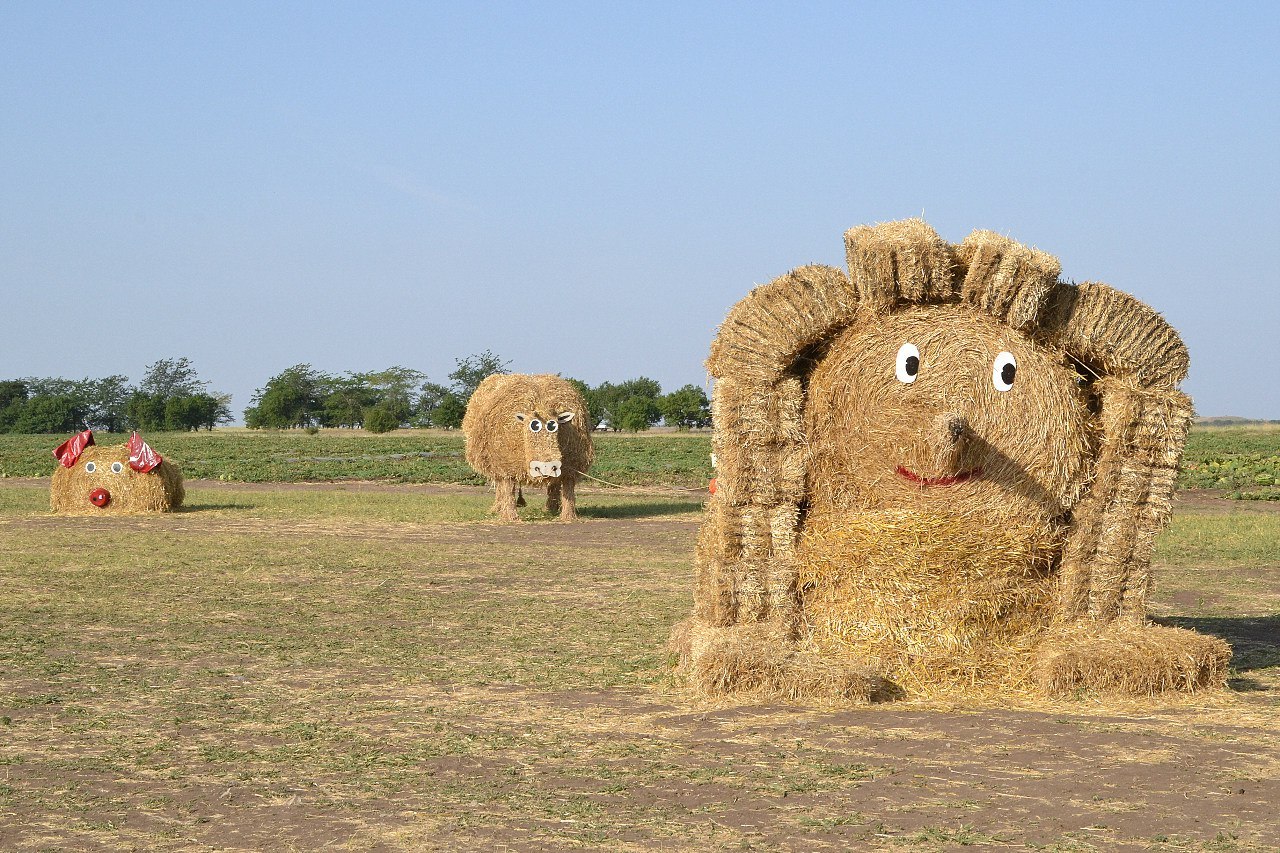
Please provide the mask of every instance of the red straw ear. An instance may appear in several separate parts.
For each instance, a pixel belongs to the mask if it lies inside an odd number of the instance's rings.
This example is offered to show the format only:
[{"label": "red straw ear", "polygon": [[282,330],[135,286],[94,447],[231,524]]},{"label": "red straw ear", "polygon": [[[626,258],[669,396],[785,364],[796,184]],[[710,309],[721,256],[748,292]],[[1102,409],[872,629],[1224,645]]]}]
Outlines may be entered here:
[{"label": "red straw ear", "polygon": [[163,461],[161,456],[154,451],[142,438],[139,434],[134,432],[127,444],[127,451],[129,455],[129,464],[132,469],[141,473],[149,472],[155,468]]},{"label": "red straw ear", "polygon": [[53,455],[64,467],[69,468],[73,467],[85,448],[94,444],[93,434],[91,430],[85,430],[69,439],[60,445],[53,451]]}]

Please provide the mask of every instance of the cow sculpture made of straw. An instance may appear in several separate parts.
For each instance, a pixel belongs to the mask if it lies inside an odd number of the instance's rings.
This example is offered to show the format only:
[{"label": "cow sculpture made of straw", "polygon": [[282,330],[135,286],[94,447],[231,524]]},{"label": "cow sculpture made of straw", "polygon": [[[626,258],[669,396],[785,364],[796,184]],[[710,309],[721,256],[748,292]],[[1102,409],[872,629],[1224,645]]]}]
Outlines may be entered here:
[{"label": "cow sculpture made of straw", "polygon": [[107,446],[95,445],[92,431],[85,430],[65,442],[53,451],[58,463],[51,481],[51,508],[55,513],[71,515],[135,515],[173,511],[182,505],[185,495],[181,471],[149,447],[139,434],[134,433],[126,444]]},{"label": "cow sculpture made of straw", "polygon": [[576,519],[575,489],[578,478],[587,472],[594,458],[588,409],[574,384],[556,375],[495,374],[484,379],[470,398],[462,425],[467,462],[478,472],[494,482],[496,495],[493,510],[502,520],[517,521],[517,495],[523,486],[545,487],[547,491],[546,510],[566,522]]},{"label": "cow sculpture made of straw", "polygon": [[706,694],[738,692],[872,699],[943,693],[1022,690],[1048,695],[1083,689],[1141,695],[1222,685],[1231,649],[1219,639],[1147,622],[1153,540],[1169,519],[1174,481],[1192,415],[1190,399],[1177,388],[1188,368],[1188,353],[1175,331],[1150,307],[1102,283],[1063,283],[1057,259],[989,231],[976,231],[957,246],[945,242],[922,220],[856,227],[845,234],[849,271],[807,265],[754,290],[731,310],[710,350],[717,489],[708,505],[698,540],[694,613],[671,634],[679,669]]}]

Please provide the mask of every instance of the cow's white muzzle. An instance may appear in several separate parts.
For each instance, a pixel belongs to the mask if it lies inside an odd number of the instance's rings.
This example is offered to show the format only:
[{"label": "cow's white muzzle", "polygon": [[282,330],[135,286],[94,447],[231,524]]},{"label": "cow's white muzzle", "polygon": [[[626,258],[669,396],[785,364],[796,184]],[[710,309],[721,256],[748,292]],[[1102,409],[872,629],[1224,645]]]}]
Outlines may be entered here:
[{"label": "cow's white muzzle", "polygon": [[558,459],[551,461],[531,461],[528,468],[529,476],[533,478],[545,477],[556,478],[560,476],[561,472],[561,463]]}]

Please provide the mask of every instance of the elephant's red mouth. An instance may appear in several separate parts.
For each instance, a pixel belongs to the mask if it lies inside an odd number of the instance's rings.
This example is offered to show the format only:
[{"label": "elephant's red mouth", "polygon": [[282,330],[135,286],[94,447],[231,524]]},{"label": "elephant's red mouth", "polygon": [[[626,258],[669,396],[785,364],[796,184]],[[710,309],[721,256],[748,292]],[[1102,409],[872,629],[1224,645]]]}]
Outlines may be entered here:
[{"label": "elephant's red mouth", "polygon": [[895,470],[899,475],[912,482],[925,487],[942,486],[948,486],[962,483],[981,476],[982,471],[981,467],[957,473],[957,474],[938,477],[923,477],[901,465]]}]

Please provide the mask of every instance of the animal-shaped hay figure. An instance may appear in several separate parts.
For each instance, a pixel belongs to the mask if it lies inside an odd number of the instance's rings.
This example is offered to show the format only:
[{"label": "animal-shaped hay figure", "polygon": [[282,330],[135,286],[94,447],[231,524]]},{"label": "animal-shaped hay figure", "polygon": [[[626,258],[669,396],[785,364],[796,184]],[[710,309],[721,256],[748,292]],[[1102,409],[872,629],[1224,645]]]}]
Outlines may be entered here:
[{"label": "animal-shaped hay figure", "polygon": [[95,445],[92,431],[86,429],[56,448],[53,455],[59,462],[51,481],[51,508],[56,513],[75,515],[95,515],[102,514],[133,515],[172,511],[181,506],[185,496],[182,474],[178,468],[161,457],[135,432],[126,444],[111,446]]},{"label": "animal-shaped hay figure", "polygon": [[493,509],[504,521],[517,521],[517,491],[523,486],[544,486],[547,490],[546,512],[559,514],[560,521],[570,521],[576,518],[575,486],[579,476],[587,472],[594,458],[587,407],[577,389],[568,381],[556,375],[494,374],[483,380],[470,398],[462,425],[467,462],[479,473],[495,482],[496,497]]},{"label": "animal-shaped hay figure", "polygon": [[848,271],[809,265],[754,290],[732,309],[712,346],[708,367],[716,379],[713,399],[717,484],[699,535],[694,614],[672,632],[680,669],[706,694],[740,691],[863,698],[955,691],[1035,689],[1052,694],[1081,688],[1142,694],[1222,685],[1231,649],[1220,640],[1146,621],[1153,539],[1169,518],[1174,479],[1191,419],[1191,401],[1176,388],[1188,369],[1187,351],[1175,332],[1150,307],[1101,283],[1062,283],[1057,259],[991,232],[977,231],[958,245],[948,244],[921,220],[852,228],[846,235]]}]

